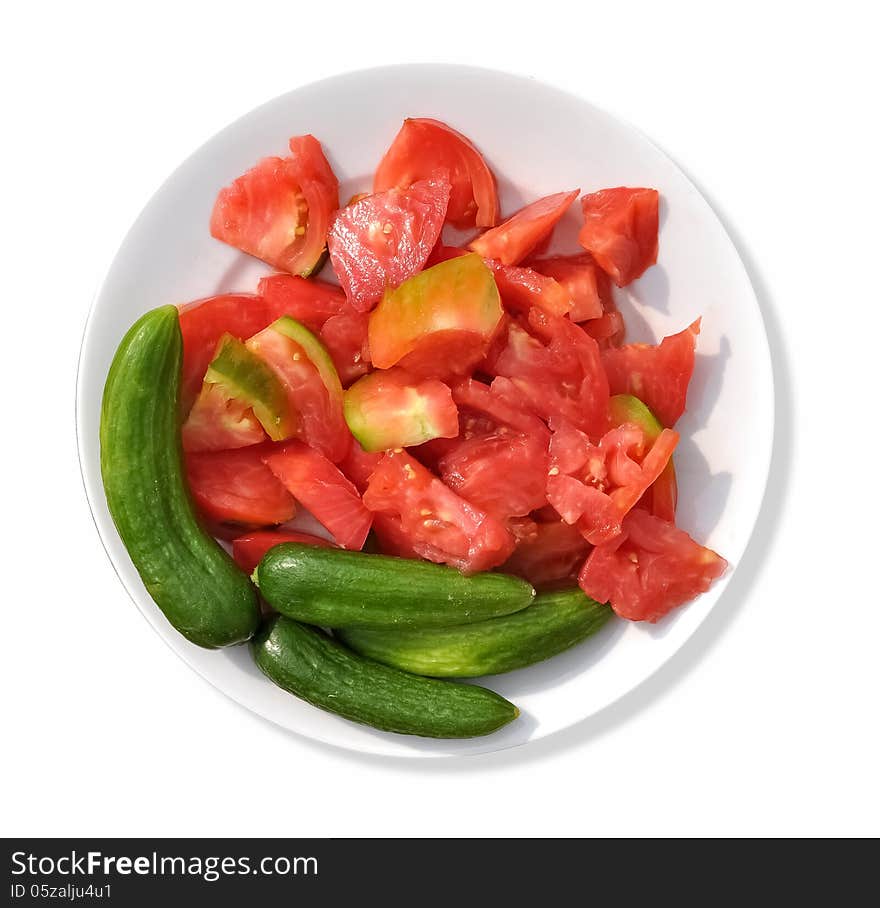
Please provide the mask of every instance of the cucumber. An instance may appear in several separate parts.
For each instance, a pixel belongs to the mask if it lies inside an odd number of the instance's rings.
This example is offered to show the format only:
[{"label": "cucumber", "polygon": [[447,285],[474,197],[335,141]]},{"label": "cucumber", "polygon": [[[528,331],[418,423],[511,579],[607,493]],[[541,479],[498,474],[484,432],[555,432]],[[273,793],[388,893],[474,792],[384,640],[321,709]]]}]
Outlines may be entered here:
[{"label": "cucumber", "polygon": [[540,594],[529,607],[515,614],[467,626],[440,628],[409,629],[353,628],[335,632],[343,642],[361,655],[406,671],[434,677],[475,677],[506,672],[542,661],[579,643],[604,625],[612,613],[609,606],[597,603],[576,589]]},{"label": "cucumber", "polygon": [[276,616],[263,627],[251,645],[257,666],[275,684],[320,708],[381,730],[437,738],[465,738],[489,734],[515,719],[520,712],[513,704],[491,691],[475,686],[420,677],[362,658],[319,630],[305,626],[283,616]]},{"label": "cucumber", "polygon": [[355,626],[432,627],[472,623],[516,612],[528,606],[534,597],[534,589],[524,580],[503,574],[487,573],[464,576],[454,568],[397,557],[287,543],[272,548],[265,555],[253,575],[264,599],[282,614],[307,623],[331,628]]},{"label": "cucumber", "polygon": [[104,388],[100,428],[101,468],[108,507],[123,542],[150,595],[173,626],[188,639],[201,646],[211,648],[247,641],[259,627],[258,595],[248,578],[198,523],[185,482],[180,438],[179,397],[183,346],[176,307],[166,305],[142,316],[124,337],[113,359]]}]

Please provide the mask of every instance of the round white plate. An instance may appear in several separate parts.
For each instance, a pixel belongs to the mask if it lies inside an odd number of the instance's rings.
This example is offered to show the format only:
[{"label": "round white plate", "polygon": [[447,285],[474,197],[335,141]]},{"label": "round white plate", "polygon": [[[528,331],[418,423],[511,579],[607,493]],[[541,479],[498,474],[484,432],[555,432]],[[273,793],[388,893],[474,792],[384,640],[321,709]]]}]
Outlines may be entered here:
[{"label": "round white plate", "polygon": [[[125,238],[90,312],[82,347],[77,394],[77,424],[82,473],[97,527],[115,569],[136,604],[166,643],[213,685],[254,712],[299,734],[353,750],[396,756],[460,755],[506,748],[548,735],[594,715],[648,678],[679,649],[717,604],[746,545],[760,508],[769,465],[773,431],[773,385],[768,346],[757,301],[737,252],[709,205],[674,163],[637,131],[576,97],[526,78],[465,66],[405,65],[346,74],[294,90],[249,113],[210,140],[178,168],[153,197]],[[475,141],[498,177],[504,216],[538,196],[579,187],[583,192],[620,185],[657,187],[662,195],[659,264],[619,296],[632,340],[652,340],[677,331],[703,316],[698,355],[676,460],[680,484],[679,525],[729,559],[732,569],[711,591],[654,626],[614,621],[595,637],[544,664],[487,680],[486,684],[517,703],[522,717],[493,736],[465,741],[435,741],[378,732],[321,711],[271,685],[254,667],[246,647],[207,652],[189,643],[171,628],[147,593],[116,532],[105,502],[100,476],[98,430],[103,383],[116,346],[131,323],[148,309],[232,290],[251,291],[266,267],[210,237],[207,223],[217,191],[266,155],[285,155],[289,136],[311,133],[320,139],[342,184],[341,197],[370,189],[372,172],[406,116],[430,116],[447,122]],[[555,247],[574,253],[578,206],[564,219]]]}]

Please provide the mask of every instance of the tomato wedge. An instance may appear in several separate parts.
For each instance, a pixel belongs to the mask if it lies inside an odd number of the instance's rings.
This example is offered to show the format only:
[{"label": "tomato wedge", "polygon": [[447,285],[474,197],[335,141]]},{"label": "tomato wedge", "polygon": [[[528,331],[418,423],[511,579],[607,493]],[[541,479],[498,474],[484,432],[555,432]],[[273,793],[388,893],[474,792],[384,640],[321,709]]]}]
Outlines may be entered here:
[{"label": "tomato wedge", "polygon": [[577,196],[580,189],[569,192],[562,192],[544,197],[524,207],[503,223],[485,232],[470,243],[469,248],[486,258],[498,260],[504,265],[517,265],[543,240],[549,237],[555,226]]},{"label": "tomato wedge", "polygon": [[602,359],[612,394],[631,394],[640,399],[665,426],[673,426],[685,411],[688,387],[694,369],[696,341],[700,331],[700,318],[675,335],[664,338],[659,345],[633,344],[603,351]]},{"label": "tomato wedge", "polygon": [[245,339],[284,315],[291,316],[314,332],[320,331],[328,319],[344,311],[346,303],[345,295],[340,287],[317,279],[305,279],[296,275],[278,273],[262,278],[258,285],[258,293],[264,298],[267,317],[265,322],[244,335]]},{"label": "tomato wedge", "polygon": [[393,188],[364,198],[340,210],[333,219],[328,239],[328,245],[331,261],[349,302],[357,311],[366,312],[373,308],[387,288],[396,288],[423,267],[440,235],[449,199],[451,187],[445,172],[438,172],[428,179],[419,180],[406,189]]},{"label": "tomato wedge", "polygon": [[514,539],[502,522],[461,498],[404,450],[387,452],[370,477],[363,502],[371,511],[397,519],[401,523],[392,525],[399,534],[398,542],[428,560],[452,565],[466,573],[485,570],[504,562],[514,549]]},{"label": "tomato wedge", "polygon": [[443,379],[470,371],[485,355],[503,313],[495,281],[480,256],[469,254],[436,265],[409,279],[394,291],[388,291],[369,318],[369,347],[373,365],[383,369],[398,365],[419,376]]},{"label": "tomato wedge", "polygon": [[452,391],[453,400],[462,408],[466,408],[488,418],[490,427],[508,427],[527,435],[533,435],[543,441],[549,442],[549,431],[541,420],[529,411],[526,399],[507,378],[498,377],[489,386],[472,378],[463,380],[453,386]]},{"label": "tomato wedge", "polygon": [[264,261],[280,270],[308,277],[322,263],[331,216],[338,207],[338,182],[317,140],[311,135],[292,138],[289,143],[291,155],[287,158],[267,157],[219,193],[212,213],[210,226],[212,236]]},{"label": "tomato wedge", "polygon": [[331,357],[342,385],[347,386],[370,370],[371,362],[368,339],[369,314],[357,312],[347,301],[342,311],[328,319],[321,328],[319,336]]},{"label": "tomato wedge", "polygon": [[715,552],[698,544],[685,532],[637,508],[624,519],[622,534],[612,541],[596,547],[590,554],[579,576],[579,584],[586,594],[601,602],[609,602],[616,613],[629,620],[655,622],[671,611],[708,589],[726,570],[727,562]]},{"label": "tomato wedge", "polygon": [[504,572],[523,577],[539,590],[564,585],[565,581],[573,582],[583,564],[590,547],[577,528],[557,519],[553,522],[538,522],[533,533],[517,541],[516,549],[509,559],[499,568]]},{"label": "tomato wedge", "polygon": [[198,510],[210,520],[256,526],[279,524],[291,519],[297,511],[294,499],[263,462],[262,457],[273,448],[267,443],[230,451],[193,453],[186,454],[186,469],[189,488]]},{"label": "tomato wedge", "polygon": [[280,530],[265,530],[251,533],[235,538],[232,542],[232,550],[233,558],[242,570],[251,575],[268,550],[277,545],[290,542],[327,547],[333,547],[332,543],[325,539],[309,534],[294,531]]},{"label": "tomato wedge", "polygon": [[247,348],[271,367],[279,379],[287,395],[291,410],[300,416],[298,435],[334,462],[342,459],[347,453],[351,438],[343,416],[343,391],[329,354],[317,338],[303,325],[286,315],[246,342]]},{"label": "tomato wedge", "polygon": [[655,189],[618,187],[583,196],[581,201],[584,217],[584,224],[579,234],[579,243],[590,253],[619,288],[625,286],[642,275],[647,268],[656,263],[658,251],[659,195]]},{"label": "tomato wedge", "polygon": [[444,170],[450,175],[451,191],[446,217],[449,222],[462,230],[471,227],[493,227],[498,221],[498,202],[495,178],[477,149],[465,136],[438,120],[426,118],[407,118],[379,165],[374,177],[374,193],[393,188],[406,188],[419,180],[428,178],[438,170]]},{"label": "tomato wedge", "polygon": [[229,396],[228,392],[220,385],[206,382],[191,409],[181,431],[182,444],[185,451],[193,452],[230,450],[245,447],[265,441],[267,437],[259,421],[248,404]]},{"label": "tomato wedge", "polygon": [[334,464],[316,450],[298,441],[290,441],[264,455],[264,462],[282,484],[331,534],[339,545],[346,549],[361,550],[370,528],[372,518],[355,487]]},{"label": "tomato wedge", "polygon": [[568,295],[571,305],[568,314],[572,321],[581,322],[602,317],[608,304],[614,305],[609,278],[589,254],[570,256],[559,256],[529,261],[529,266],[535,271],[556,281]]}]

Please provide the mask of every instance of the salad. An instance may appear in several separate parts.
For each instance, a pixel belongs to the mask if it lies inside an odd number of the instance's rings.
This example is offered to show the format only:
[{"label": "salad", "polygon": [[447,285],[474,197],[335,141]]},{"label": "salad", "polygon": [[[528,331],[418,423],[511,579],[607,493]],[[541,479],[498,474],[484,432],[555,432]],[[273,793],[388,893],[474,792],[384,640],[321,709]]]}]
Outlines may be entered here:
[{"label": "salad", "polygon": [[[629,343],[613,290],[635,281],[658,260],[659,192],[652,188],[567,189],[501,213],[494,174],[471,140],[436,119],[406,119],[374,173],[373,185],[346,202],[320,142],[311,135],[293,137],[285,157],[267,157],[219,191],[209,223],[212,236],[272,266],[255,288],[147,312],[122,341],[108,376],[101,416],[102,470],[110,511],[147,588],[174,626],[198,645],[217,647],[250,640],[257,666],[277,684],[325,709],[388,731],[452,738],[492,732],[516,717],[516,707],[485,688],[438,679],[481,677],[544,660],[590,636],[615,614],[623,620],[655,622],[705,591],[726,570],[726,561],[675,525],[678,490],[674,462],[701,320],[656,344]],[[547,254],[557,224],[573,205],[583,213],[576,251]],[[303,532],[303,510],[323,529]]]}]

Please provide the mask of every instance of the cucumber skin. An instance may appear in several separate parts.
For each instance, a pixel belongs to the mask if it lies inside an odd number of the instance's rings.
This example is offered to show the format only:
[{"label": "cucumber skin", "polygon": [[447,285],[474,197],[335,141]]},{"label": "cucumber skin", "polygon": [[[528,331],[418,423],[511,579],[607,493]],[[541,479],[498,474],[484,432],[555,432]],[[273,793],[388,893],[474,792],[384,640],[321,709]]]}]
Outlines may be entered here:
[{"label": "cucumber skin", "polygon": [[251,644],[257,666],[275,684],[315,706],[380,730],[434,738],[469,738],[492,733],[516,718],[519,712],[513,704],[491,691],[475,686],[420,677],[360,657],[321,631],[301,624],[283,616],[277,616],[265,624]]},{"label": "cucumber skin", "polygon": [[431,627],[466,624],[516,612],[528,606],[534,597],[534,589],[524,580],[503,574],[487,573],[465,576],[454,568],[414,560],[335,549],[320,550],[314,547],[295,543],[286,543],[271,548],[257,567],[254,578],[264,599],[278,611],[297,620],[325,627],[362,627],[366,626]]},{"label": "cucumber skin", "polygon": [[604,625],[612,614],[611,608],[587,597],[579,588],[539,594],[532,605],[520,612],[481,623],[458,627],[413,629],[352,628],[337,631],[336,635],[349,647],[364,656],[403,670],[428,676],[452,678],[471,678],[507,672],[545,660],[581,642]]},{"label": "cucumber skin", "polygon": [[244,641],[251,637],[259,625],[258,598],[248,578],[198,523],[185,480],[178,411],[182,355],[182,339],[176,307],[165,305],[142,316],[125,335],[110,367],[103,395],[100,431],[102,476],[109,510],[123,542],[150,595],[173,626],[191,642],[210,649]]}]

